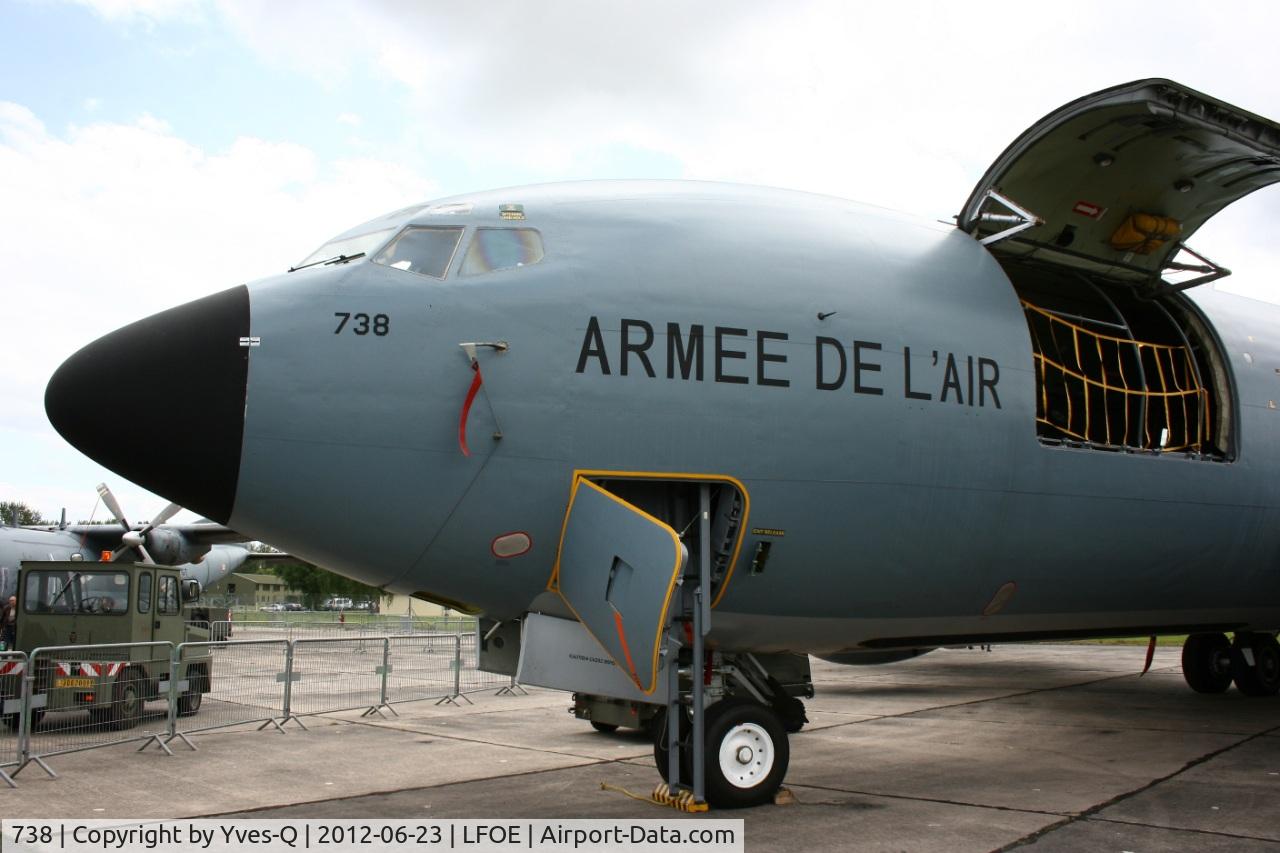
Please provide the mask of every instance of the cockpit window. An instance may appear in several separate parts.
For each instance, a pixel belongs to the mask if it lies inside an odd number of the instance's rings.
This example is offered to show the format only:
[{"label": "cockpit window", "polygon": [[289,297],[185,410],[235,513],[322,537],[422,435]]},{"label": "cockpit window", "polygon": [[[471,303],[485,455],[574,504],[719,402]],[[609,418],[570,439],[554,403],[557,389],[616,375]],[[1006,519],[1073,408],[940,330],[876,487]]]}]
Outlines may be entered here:
[{"label": "cockpit window", "polygon": [[440,279],[445,277],[464,229],[460,227],[411,227],[406,229],[373,259],[375,263]]},{"label": "cockpit window", "polygon": [[349,237],[345,237],[332,240],[326,243],[293,267],[294,270],[328,259],[353,256],[366,253],[375,247],[388,237],[394,229],[387,228]]},{"label": "cockpit window", "polygon": [[478,228],[468,248],[460,270],[461,275],[477,275],[505,269],[531,265],[540,262],[544,255],[542,239],[538,231],[527,228]]}]

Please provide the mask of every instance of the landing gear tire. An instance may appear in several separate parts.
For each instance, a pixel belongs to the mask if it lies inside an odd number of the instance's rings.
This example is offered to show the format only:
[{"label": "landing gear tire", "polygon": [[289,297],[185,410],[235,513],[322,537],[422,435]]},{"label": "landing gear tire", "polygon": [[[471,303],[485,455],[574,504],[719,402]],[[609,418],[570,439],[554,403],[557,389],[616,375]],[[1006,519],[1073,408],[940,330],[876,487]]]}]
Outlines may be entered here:
[{"label": "landing gear tire", "polygon": [[591,727],[598,732],[607,734],[615,732],[619,727],[618,725],[604,722],[591,721]]},{"label": "landing gear tire", "polygon": [[[651,720],[655,762],[660,778],[667,781],[669,766],[667,712],[664,707]],[[687,782],[691,779],[692,769],[691,759],[692,723],[687,714],[680,713],[681,721],[678,737],[681,779]]]},{"label": "landing gear tire", "polygon": [[1182,649],[1182,672],[1187,683],[1195,692],[1209,694],[1224,693],[1233,681],[1231,644],[1223,633],[1201,633],[1188,636]]},{"label": "landing gear tire", "polygon": [[744,698],[729,698],[708,708],[706,724],[706,796],[709,804],[717,808],[740,808],[761,805],[772,801],[785,776],[789,762],[789,744],[783,722],[772,708]]},{"label": "landing gear tire", "polygon": [[[1245,695],[1259,697],[1276,695],[1280,690],[1280,644],[1272,634],[1248,634],[1237,634],[1231,648],[1231,671],[1237,688]],[[1251,666],[1246,656],[1247,649],[1254,660]]]}]

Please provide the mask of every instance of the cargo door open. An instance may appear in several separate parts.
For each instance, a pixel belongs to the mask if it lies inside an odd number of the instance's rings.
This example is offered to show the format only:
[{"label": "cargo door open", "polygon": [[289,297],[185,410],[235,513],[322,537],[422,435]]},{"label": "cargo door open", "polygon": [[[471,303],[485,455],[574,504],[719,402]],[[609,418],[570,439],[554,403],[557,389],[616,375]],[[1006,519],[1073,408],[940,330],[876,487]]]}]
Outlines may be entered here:
[{"label": "cargo door open", "polygon": [[1110,88],[1073,101],[1038,121],[1005,150],[979,182],[958,216],[958,227],[983,241],[998,258],[1032,260],[1039,264],[1141,286],[1150,294],[1189,287],[1227,275],[1230,271],[1189,250],[1185,242],[1218,211],[1251,192],[1280,180],[1280,125],[1165,79],[1149,79]]},{"label": "cargo door open", "polygon": [[1187,240],[1216,213],[1243,196],[1280,181],[1280,125],[1167,80],[1150,79],[1114,87],[1075,100],[1038,121],[1004,151],[979,182],[958,216],[958,226],[984,244],[1008,274],[1026,316],[1036,380],[1036,433],[1043,444],[1125,453],[1176,454],[1214,462],[1236,458],[1236,406],[1231,367],[1211,323],[1181,291],[1231,274],[1229,270],[1188,247]]},{"label": "cargo door open", "polygon": [[648,696],[657,688],[660,649],[670,620],[672,599],[689,553],[674,529],[631,503],[581,476],[574,483],[551,585],[619,668]]}]

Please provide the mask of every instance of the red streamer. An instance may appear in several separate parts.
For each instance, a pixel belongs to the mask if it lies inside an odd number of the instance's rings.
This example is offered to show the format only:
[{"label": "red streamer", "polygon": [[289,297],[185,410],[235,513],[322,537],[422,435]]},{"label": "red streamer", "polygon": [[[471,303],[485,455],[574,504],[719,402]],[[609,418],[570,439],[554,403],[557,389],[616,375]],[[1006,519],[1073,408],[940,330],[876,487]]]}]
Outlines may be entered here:
[{"label": "red streamer", "polygon": [[471,383],[462,408],[460,416],[458,435],[459,445],[462,453],[466,458],[471,455],[466,438],[466,427],[472,405],[483,381],[478,361],[473,361],[471,366],[475,374]]}]

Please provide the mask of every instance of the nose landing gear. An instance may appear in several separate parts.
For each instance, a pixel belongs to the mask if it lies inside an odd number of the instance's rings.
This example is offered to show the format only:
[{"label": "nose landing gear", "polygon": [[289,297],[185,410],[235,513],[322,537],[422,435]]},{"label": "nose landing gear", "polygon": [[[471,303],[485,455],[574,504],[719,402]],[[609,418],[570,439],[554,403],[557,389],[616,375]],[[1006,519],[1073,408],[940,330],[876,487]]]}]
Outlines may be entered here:
[{"label": "nose landing gear", "polygon": [[[671,774],[668,711],[660,711],[653,725],[655,763],[670,788],[684,787],[692,789],[692,779],[704,779],[705,801],[714,808],[742,808],[770,803],[785,778],[789,762],[789,724],[778,710],[778,697],[769,697],[766,703],[753,697],[727,695],[706,707],[703,717],[704,733],[700,752],[696,752],[694,732],[696,722],[687,705],[682,703],[678,712],[679,724],[675,739],[678,752],[678,780]],[[789,701],[784,706],[803,719],[803,703],[791,696],[782,696]],[[716,668],[717,672],[735,673],[741,678],[743,661]],[[758,680],[752,686],[759,689]]]}]

